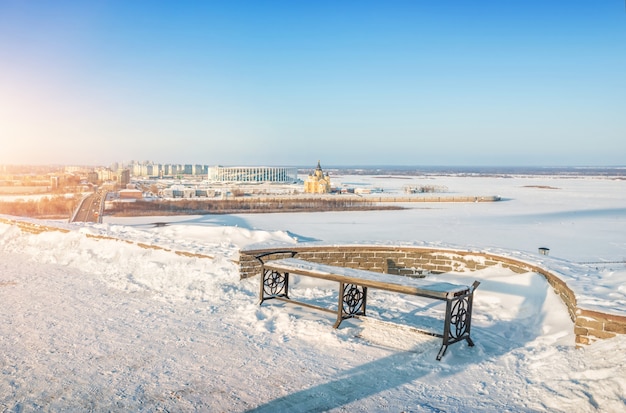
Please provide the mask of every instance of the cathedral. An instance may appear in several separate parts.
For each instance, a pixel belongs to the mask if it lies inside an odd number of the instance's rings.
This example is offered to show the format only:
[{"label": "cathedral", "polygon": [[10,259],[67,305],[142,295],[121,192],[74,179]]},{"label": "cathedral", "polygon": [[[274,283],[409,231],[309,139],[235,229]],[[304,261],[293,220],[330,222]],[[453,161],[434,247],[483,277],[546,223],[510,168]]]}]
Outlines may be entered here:
[{"label": "cathedral", "polygon": [[318,163],[314,173],[309,175],[306,180],[304,184],[304,193],[330,193],[331,189],[330,178],[327,173],[325,176],[318,160]]}]

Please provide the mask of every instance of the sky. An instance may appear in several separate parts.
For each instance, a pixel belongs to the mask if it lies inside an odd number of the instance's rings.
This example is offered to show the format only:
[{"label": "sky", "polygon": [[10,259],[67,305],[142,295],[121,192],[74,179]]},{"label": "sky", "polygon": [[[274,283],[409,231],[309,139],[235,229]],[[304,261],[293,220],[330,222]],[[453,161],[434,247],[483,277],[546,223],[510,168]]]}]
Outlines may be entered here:
[{"label": "sky", "polygon": [[0,164],[82,164],[105,165],[126,160],[149,160],[166,163],[311,166],[321,159],[324,165],[505,165],[528,166],[622,165],[626,164],[626,10],[623,0],[549,2],[537,1],[326,1],[304,2],[259,1],[93,2],[0,0]]}]

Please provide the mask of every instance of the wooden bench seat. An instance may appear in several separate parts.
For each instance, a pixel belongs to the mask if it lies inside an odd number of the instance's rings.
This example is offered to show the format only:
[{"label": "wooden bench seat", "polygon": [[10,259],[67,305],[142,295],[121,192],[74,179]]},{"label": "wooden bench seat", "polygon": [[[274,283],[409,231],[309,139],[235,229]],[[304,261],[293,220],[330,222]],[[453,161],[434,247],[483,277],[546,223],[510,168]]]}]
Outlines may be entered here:
[{"label": "wooden bench seat", "polygon": [[[470,347],[474,345],[470,337],[473,292],[480,283],[476,281],[470,286],[412,278],[357,269],[314,263],[294,258],[295,252],[291,252],[292,258],[263,261],[264,257],[278,252],[262,254],[256,257],[262,264],[260,287],[260,304],[269,299],[280,299],[297,303],[305,306],[327,311],[328,309],[289,299],[289,278],[291,274],[338,282],[339,286],[337,317],[334,327],[338,328],[343,320],[354,317],[365,316],[368,288],[430,298],[447,302],[443,334],[429,333],[443,339],[442,345],[437,356],[437,361],[442,358],[449,345],[465,339]],[[279,253],[288,253],[287,250]]]}]

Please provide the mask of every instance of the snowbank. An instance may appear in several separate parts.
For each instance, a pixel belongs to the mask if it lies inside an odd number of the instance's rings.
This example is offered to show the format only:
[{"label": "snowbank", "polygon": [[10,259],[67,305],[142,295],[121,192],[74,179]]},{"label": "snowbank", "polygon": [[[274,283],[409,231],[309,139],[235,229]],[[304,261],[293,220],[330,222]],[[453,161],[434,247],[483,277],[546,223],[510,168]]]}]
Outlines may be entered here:
[{"label": "snowbank", "polygon": [[[572,345],[572,324],[563,305],[541,276],[530,273],[519,275],[488,269],[467,275],[454,274],[460,284],[477,277],[482,283],[475,302],[473,336],[477,346],[470,348],[463,343],[451,346],[441,363],[434,360],[440,342],[404,329],[349,320],[338,330],[331,329],[333,316],[283,304],[257,305],[257,279],[239,281],[237,265],[231,261],[240,247],[257,242],[289,242],[287,232],[178,224],[168,227],[97,226],[73,227],[67,232],[25,233],[15,225],[0,224],[0,306],[2,365],[0,376],[0,406],[9,411],[61,410],[206,411],[558,411],[566,412],[615,411],[624,408],[623,372],[626,365],[626,339],[620,336],[577,351]],[[441,319],[441,307],[419,298],[373,293],[368,302],[372,318],[427,325]],[[304,280],[293,283],[293,293],[334,305],[333,287]],[[201,258],[176,254],[176,248],[213,257]],[[165,249],[145,248],[148,243],[156,243]],[[94,233],[128,241],[93,237]]]}]

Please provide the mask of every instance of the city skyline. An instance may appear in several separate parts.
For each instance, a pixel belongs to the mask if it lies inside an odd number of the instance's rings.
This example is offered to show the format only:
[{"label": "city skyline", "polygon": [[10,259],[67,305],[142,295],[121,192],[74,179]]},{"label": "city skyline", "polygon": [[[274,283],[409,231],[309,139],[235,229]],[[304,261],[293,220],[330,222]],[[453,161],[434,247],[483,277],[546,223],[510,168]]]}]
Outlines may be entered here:
[{"label": "city skyline", "polygon": [[626,12],[622,1],[591,2],[574,0],[561,5],[542,2],[461,1],[380,3],[376,2],[161,2],[0,2],[0,164],[73,164],[108,165],[122,159],[151,159],[158,163],[183,163],[215,165],[309,165],[319,158],[327,165],[480,165],[604,166],[626,164],[626,57],[623,46],[626,39]]}]

